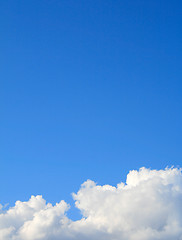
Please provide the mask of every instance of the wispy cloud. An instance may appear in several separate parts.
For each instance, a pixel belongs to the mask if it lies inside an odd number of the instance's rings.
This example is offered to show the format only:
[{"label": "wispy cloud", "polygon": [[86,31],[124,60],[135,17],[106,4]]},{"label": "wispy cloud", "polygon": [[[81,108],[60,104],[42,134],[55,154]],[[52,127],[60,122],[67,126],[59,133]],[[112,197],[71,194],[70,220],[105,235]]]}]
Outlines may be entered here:
[{"label": "wispy cloud", "polygon": [[155,240],[182,240],[182,176],[181,169],[172,168],[163,170],[153,170],[142,168],[138,171],[130,171],[127,176],[126,183],[119,183],[116,187],[108,185],[101,186],[90,180],[82,184],[80,189],[77,193],[73,195],[76,207],[81,211],[82,215],[81,220],[73,221],[66,216],[69,206],[64,200],[54,205],[48,203],[40,196],[33,196],[26,202],[17,201],[14,206],[0,214],[0,239],[3,240],[67,240]]}]

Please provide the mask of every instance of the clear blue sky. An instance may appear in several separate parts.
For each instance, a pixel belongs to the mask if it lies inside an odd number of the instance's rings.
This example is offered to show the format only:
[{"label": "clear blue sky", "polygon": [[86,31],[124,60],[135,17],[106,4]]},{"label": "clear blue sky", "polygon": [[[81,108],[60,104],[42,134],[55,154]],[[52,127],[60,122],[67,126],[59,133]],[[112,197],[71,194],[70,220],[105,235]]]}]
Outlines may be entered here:
[{"label": "clear blue sky", "polygon": [[1,186],[0,197],[1,203],[13,203],[17,200],[27,200],[31,194],[42,194],[47,201],[55,202],[63,199],[71,203],[70,193],[77,190],[82,182],[89,178],[101,184],[115,184],[124,179],[129,170],[144,166],[158,169],[173,165],[181,165],[182,159],[182,16],[182,2],[166,0],[76,0],[26,0],[7,0],[0,2],[0,100],[1,104],[0,137],[0,178]]}]

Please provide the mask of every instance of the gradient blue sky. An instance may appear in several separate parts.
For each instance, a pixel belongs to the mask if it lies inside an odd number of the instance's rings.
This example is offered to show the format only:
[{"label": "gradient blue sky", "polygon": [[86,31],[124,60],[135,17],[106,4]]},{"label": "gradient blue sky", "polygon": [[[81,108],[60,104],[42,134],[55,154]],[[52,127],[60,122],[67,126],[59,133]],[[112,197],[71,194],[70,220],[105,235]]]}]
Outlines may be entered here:
[{"label": "gradient blue sky", "polygon": [[0,180],[1,184],[0,199],[1,203],[13,203],[17,200],[27,200],[31,194],[42,194],[47,201],[56,202],[62,199],[72,203],[70,193],[78,190],[81,183],[89,178],[101,184],[115,184],[124,179],[129,170],[144,166],[158,169],[173,165],[181,165],[182,157],[182,33],[182,2],[165,0],[76,0],[26,0],[7,0],[0,2],[0,77],[1,81],[0,94],[1,109],[0,140],[0,154],[1,168]]}]

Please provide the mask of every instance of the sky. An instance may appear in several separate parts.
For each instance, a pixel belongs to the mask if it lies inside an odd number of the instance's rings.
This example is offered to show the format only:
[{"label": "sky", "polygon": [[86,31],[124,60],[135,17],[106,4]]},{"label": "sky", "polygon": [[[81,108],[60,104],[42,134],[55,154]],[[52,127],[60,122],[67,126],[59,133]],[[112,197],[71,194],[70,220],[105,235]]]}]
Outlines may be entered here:
[{"label": "sky", "polygon": [[1,169],[0,180],[1,184],[0,199],[1,204],[14,205],[15,201],[28,201],[32,195],[41,195],[49,202],[54,204],[62,199],[69,203],[73,209],[69,216],[74,219],[79,217],[79,211],[73,208],[74,202],[71,193],[78,192],[81,184],[89,178],[100,185],[107,184],[115,186],[120,182],[124,182],[129,171],[143,167],[160,170],[168,166],[180,167],[182,158],[182,113],[182,81],[181,54],[182,30],[181,1],[157,0],[146,1],[142,0],[91,0],[41,0],[37,1],[7,0],[0,2],[0,105],[0,155]]}]

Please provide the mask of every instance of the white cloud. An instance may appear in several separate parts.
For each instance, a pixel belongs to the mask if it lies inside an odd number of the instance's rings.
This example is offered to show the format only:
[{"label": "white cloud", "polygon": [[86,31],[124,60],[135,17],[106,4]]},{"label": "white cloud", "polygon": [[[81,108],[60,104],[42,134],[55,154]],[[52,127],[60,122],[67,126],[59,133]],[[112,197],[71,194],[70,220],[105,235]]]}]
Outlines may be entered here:
[{"label": "white cloud", "polygon": [[182,240],[182,175],[181,170],[176,168],[157,171],[143,168],[138,171],[130,171],[127,177],[126,183],[120,183],[115,187],[108,185],[101,186],[90,180],[82,184],[80,189],[77,194],[73,194],[76,207],[82,212],[82,219],[77,221],[72,221],[65,215],[69,208],[69,205],[63,201],[53,206],[45,201],[41,196],[32,197],[26,202],[16,201],[15,206],[0,214],[0,240],[72,240],[165,240]]}]

